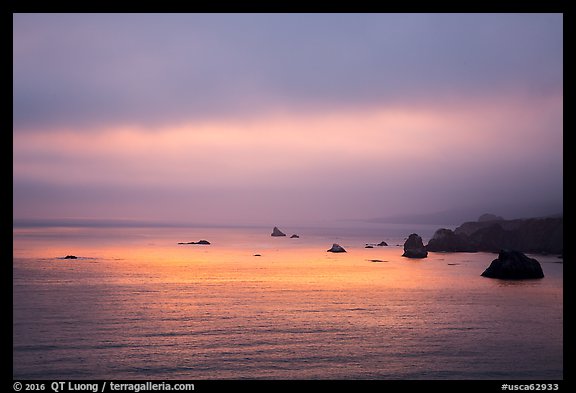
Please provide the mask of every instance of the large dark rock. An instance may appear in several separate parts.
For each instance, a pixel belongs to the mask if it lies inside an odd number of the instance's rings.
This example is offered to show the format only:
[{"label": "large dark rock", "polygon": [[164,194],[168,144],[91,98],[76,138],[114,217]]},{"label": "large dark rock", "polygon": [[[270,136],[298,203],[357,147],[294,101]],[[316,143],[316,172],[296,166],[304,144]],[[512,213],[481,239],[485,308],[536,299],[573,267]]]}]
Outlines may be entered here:
[{"label": "large dark rock", "polygon": [[346,250],[338,244],[334,243],[332,246],[327,252],[339,253],[346,252]]},{"label": "large dark rock", "polygon": [[476,251],[475,248],[466,235],[453,233],[453,230],[442,228],[436,231],[426,246],[426,251],[443,252],[472,252]]},{"label": "large dark rock", "polygon": [[530,258],[520,252],[511,250],[501,250],[497,259],[493,260],[489,267],[480,275],[491,278],[510,279],[530,279],[543,278],[544,276],[540,263],[536,259]]},{"label": "large dark rock", "polygon": [[418,234],[412,233],[408,238],[404,244],[404,252],[402,256],[409,258],[426,258],[428,253],[426,249],[423,244],[422,239]]},{"label": "large dark rock", "polygon": [[271,236],[276,237],[280,237],[285,236],[287,235],[278,229],[280,228],[274,227]]}]

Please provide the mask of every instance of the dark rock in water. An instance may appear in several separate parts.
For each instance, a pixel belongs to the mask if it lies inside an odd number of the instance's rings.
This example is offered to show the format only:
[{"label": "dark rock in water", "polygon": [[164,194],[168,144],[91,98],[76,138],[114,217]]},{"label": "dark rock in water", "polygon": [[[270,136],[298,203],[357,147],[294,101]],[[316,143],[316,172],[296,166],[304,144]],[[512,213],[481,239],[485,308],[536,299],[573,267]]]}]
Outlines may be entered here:
[{"label": "dark rock in water", "polygon": [[292,234],[290,238],[299,238],[299,235],[295,234],[293,234],[293,236]]},{"label": "dark rock in water", "polygon": [[377,244],[373,243],[366,243],[366,246],[370,246],[372,247],[376,246],[380,247],[384,246],[388,246],[388,244],[384,241],[381,242]]},{"label": "dark rock in water", "polygon": [[401,255],[404,257],[416,259],[420,259],[428,257],[427,256],[427,251],[422,249],[417,249],[419,250],[413,249],[408,249],[410,250],[405,250],[403,254]]},{"label": "dark rock in water", "polygon": [[370,245],[366,245],[365,248],[374,248],[374,246]]},{"label": "dark rock in water", "polygon": [[78,259],[78,257],[74,255],[68,255],[63,258],[65,259]]},{"label": "dark rock in water", "polygon": [[497,216],[493,214],[488,213],[484,213],[486,214],[482,214],[478,219],[478,222],[496,221],[500,221],[504,220],[504,218],[500,216]]},{"label": "dark rock in water", "polygon": [[254,254],[253,256],[259,257],[262,255],[260,254]]},{"label": "dark rock in water", "polygon": [[210,245],[211,243],[209,241],[205,240],[201,240],[197,242],[179,242],[178,244],[184,245],[188,244],[195,245]]},{"label": "dark rock in water", "polygon": [[274,227],[271,236],[276,237],[286,236],[286,234],[285,234],[276,227]]},{"label": "dark rock in water", "polygon": [[427,251],[442,252],[476,252],[475,248],[466,235],[453,233],[453,230],[442,228],[436,231],[426,246]]},{"label": "dark rock in water", "polygon": [[409,236],[404,245],[404,252],[402,256],[409,258],[426,258],[428,253],[426,249],[423,244],[422,239],[419,235],[414,233]]},{"label": "dark rock in water", "polygon": [[332,249],[327,250],[327,252],[339,253],[346,252],[346,250],[338,244],[334,243],[331,248]]},{"label": "dark rock in water", "polygon": [[493,260],[489,267],[480,275],[491,278],[510,279],[530,279],[543,278],[544,276],[540,263],[536,259],[530,258],[520,252],[511,250],[501,250],[497,259]]}]

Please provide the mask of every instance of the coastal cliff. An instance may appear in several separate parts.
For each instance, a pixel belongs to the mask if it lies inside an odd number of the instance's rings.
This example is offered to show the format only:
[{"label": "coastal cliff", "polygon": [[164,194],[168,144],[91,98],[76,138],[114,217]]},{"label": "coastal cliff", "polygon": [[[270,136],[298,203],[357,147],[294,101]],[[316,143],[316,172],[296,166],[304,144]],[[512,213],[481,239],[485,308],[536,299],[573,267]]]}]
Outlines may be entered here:
[{"label": "coastal cliff", "polygon": [[502,219],[473,221],[463,223],[453,231],[444,228],[438,229],[426,247],[428,251],[440,251],[451,252],[458,251],[473,252],[477,251],[498,252],[503,249],[510,249],[528,253],[558,254],[563,252],[563,217],[551,217],[549,218],[537,218],[506,220]]}]

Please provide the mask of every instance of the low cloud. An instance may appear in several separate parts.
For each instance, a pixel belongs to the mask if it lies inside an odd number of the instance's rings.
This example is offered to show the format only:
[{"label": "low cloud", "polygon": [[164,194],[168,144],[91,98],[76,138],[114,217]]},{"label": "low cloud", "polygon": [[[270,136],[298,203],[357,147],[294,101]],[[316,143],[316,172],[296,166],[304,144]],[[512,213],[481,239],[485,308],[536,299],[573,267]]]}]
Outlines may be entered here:
[{"label": "low cloud", "polygon": [[558,14],[423,14],[246,14],[238,15],[184,14],[180,15],[162,14],[15,14],[14,19],[14,121],[16,130],[29,128],[74,125],[89,130],[91,125],[136,124],[143,126],[181,121],[247,117],[285,111],[289,113],[377,105],[432,104],[440,100],[456,102],[475,96],[494,97],[501,95],[556,95],[562,91],[562,15]]}]

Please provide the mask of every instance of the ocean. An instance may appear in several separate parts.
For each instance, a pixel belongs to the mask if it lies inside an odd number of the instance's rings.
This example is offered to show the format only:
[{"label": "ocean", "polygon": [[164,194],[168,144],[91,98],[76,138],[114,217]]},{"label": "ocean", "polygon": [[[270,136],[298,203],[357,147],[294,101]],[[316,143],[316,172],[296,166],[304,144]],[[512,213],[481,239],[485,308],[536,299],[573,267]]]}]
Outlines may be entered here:
[{"label": "ocean", "polygon": [[[479,276],[497,255],[489,253],[430,253],[427,259],[415,260],[401,257],[403,240],[412,232],[420,233],[426,243],[437,226],[398,226],[383,224],[363,227],[301,228],[280,227],[288,237],[270,237],[271,227],[13,227],[13,379],[87,380],[92,379],[184,380],[255,379],[494,380],[559,380],[563,378],[563,263],[556,255],[529,255],[540,261],[546,278],[538,280],[504,281]],[[338,254],[326,252],[336,242],[348,251]],[[176,243],[207,239],[211,245],[180,245]],[[365,248],[365,244],[386,241],[390,246]],[[63,259],[67,255],[76,255],[78,259]],[[301,238],[289,238],[295,232]]]}]

